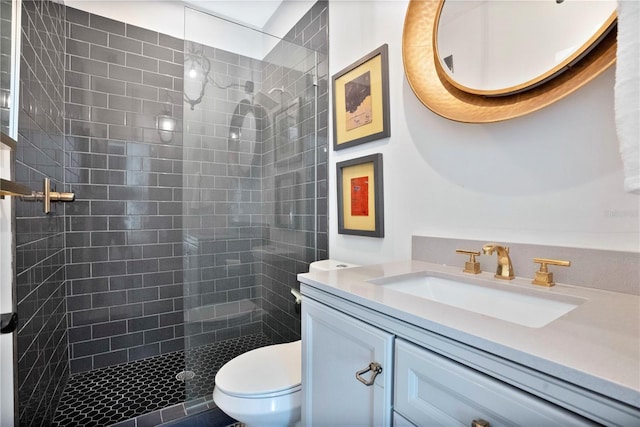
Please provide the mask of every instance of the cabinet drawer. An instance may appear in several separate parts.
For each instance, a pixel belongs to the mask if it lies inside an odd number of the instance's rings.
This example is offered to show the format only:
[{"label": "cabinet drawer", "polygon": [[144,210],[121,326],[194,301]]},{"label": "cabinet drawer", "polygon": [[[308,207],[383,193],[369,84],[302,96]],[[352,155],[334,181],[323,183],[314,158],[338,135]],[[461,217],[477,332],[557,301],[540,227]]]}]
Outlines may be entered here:
[{"label": "cabinet drawer", "polygon": [[395,393],[395,409],[410,421],[419,426],[445,425],[450,426],[459,425],[467,427],[475,420],[486,420],[492,427],[517,425],[540,426],[554,425],[571,426],[593,425],[590,421],[525,392],[430,351],[396,338]]}]

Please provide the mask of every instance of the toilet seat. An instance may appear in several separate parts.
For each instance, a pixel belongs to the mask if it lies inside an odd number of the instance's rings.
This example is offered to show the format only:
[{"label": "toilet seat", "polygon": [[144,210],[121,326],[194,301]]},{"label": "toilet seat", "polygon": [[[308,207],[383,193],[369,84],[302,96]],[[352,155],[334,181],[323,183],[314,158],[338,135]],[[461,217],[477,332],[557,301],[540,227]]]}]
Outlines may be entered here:
[{"label": "toilet seat", "polygon": [[274,397],[297,392],[301,389],[301,340],[289,343],[266,346],[244,353],[228,362],[217,372],[214,382],[219,391],[231,396],[250,398],[263,398]]}]

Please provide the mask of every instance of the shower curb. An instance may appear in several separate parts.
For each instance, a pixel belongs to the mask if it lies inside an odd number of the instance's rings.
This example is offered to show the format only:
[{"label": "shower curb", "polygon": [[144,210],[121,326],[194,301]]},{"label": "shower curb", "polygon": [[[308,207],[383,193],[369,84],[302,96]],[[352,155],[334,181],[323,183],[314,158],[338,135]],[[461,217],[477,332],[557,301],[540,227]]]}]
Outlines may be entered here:
[{"label": "shower curb", "polygon": [[[111,427],[152,427],[154,426],[177,427],[197,425],[205,425],[213,427],[228,427],[237,425],[237,421],[231,418],[219,409],[212,400],[206,400],[203,398],[190,402],[177,404],[126,420],[111,425]],[[206,424],[201,422],[206,420]]]}]

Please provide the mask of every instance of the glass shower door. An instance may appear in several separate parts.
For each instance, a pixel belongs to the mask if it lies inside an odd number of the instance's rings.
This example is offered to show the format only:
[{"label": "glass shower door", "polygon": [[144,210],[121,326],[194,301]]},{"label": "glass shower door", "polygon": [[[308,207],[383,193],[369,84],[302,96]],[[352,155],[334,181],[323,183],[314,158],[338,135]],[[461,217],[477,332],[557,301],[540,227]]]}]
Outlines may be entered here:
[{"label": "glass shower door", "polygon": [[187,400],[211,397],[215,373],[226,361],[248,350],[268,344],[292,341],[300,338],[300,319],[289,291],[297,287],[296,274],[307,269],[308,263],[317,259],[317,186],[318,179],[317,66],[319,54],[294,41],[287,41],[187,8],[185,15],[185,52],[183,142],[184,289],[186,384]]}]

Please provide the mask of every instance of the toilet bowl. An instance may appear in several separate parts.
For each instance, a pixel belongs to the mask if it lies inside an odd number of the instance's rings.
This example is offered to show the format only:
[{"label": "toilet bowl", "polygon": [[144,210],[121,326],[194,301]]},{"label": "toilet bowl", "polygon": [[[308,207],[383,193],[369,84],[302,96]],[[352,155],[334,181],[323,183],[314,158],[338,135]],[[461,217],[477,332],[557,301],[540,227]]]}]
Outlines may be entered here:
[{"label": "toilet bowl", "polygon": [[[214,403],[226,414],[249,427],[265,426],[272,427],[299,426],[301,419],[301,379],[302,373],[301,340],[288,343],[267,346],[246,352],[226,363],[216,374],[213,395]],[[357,267],[357,265],[329,259],[310,263],[309,272],[317,272]]]},{"label": "toilet bowl", "polygon": [[267,346],[246,352],[226,363],[216,374],[213,395],[214,402],[226,414],[249,427],[258,426],[291,426],[299,422],[301,414],[301,340],[288,343]]}]

